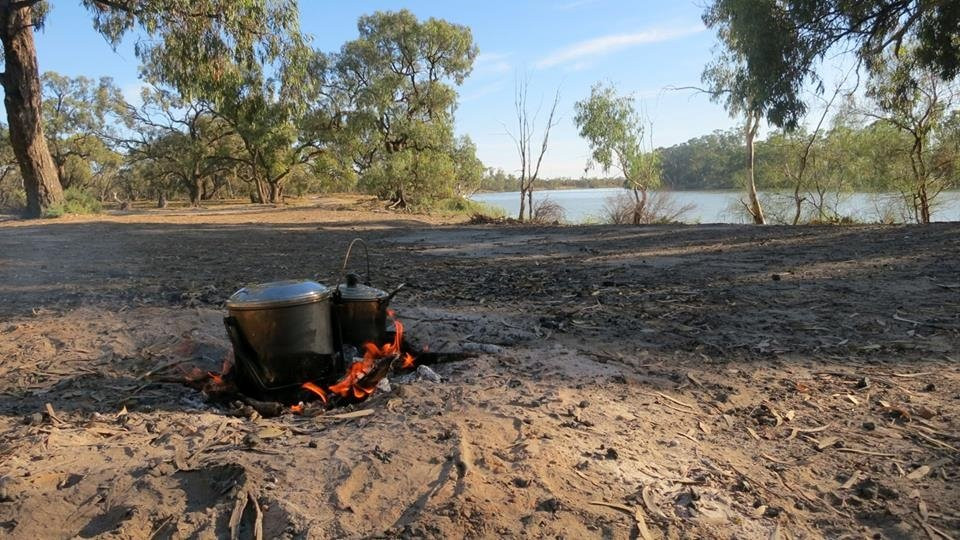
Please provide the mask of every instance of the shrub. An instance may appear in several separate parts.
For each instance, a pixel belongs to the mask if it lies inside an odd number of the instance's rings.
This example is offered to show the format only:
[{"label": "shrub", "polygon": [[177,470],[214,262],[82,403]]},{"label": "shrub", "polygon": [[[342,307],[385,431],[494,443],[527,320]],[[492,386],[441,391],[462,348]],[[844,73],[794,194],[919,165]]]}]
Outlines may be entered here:
[{"label": "shrub", "polygon": [[[690,203],[679,207],[667,191],[648,192],[646,204],[639,210],[639,224],[660,224],[681,222],[683,215],[691,211],[696,206]],[[635,211],[638,204],[632,192],[625,192],[613,196],[607,199],[601,214],[601,220],[611,224],[635,224]]]},{"label": "shrub", "polygon": [[547,197],[546,197],[534,204],[531,220],[532,223],[541,224],[558,224],[564,221],[566,217],[564,208],[559,204]]},{"label": "shrub", "polygon": [[44,217],[54,218],[69,214],[94,214],[102,212],[102,203],[94,196],[78,188],[72,187],[64,191],[64,200],[62,203],[52,206],[46,210]]}]

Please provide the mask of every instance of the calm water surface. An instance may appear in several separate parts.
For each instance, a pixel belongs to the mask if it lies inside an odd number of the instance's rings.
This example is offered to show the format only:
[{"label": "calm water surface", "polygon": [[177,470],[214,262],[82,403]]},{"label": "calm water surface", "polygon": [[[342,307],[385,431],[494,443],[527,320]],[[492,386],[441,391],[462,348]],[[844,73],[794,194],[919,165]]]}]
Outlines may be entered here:
[{"label": "calm water surface", "polygon": [[[688,223],[741,223],[749,221],[740,208],[739,198],[744,195],[737,191],[676,191],[668,193],[675,206],[693,205],[692,209],[682,216],[681,220]],[[572,223],[601,222],[604,206],[609,198],[629,191],[617,188],[577,189],[534,192],[534,203],[546,197],[565,208],[567,221]],[[852,193],[844,196],[837,206],[841,214],[854,217],[859,221],[876,222],[887,208],[895,207],[900,200],[899,194],[868,193]],[[960,221],[960,191],[942,192],[936,200],[932,217],[934,221]],[[519,191],[498,193],[485,193],[474,195],[472,199],[503,209],[509,216],[516,216],[519,209]]]}]

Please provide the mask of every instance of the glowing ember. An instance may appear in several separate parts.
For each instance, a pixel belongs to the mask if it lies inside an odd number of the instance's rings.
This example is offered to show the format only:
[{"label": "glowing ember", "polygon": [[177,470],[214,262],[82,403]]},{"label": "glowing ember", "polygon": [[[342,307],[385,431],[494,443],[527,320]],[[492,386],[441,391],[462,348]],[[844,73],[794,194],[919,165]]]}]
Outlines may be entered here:
[{"label": "glowing ember", "polygon": [[290,408],[291,412],[295,414],[299,414],[303,412],[304,410],[304,406],[301,401],[301,403],[294,405],[293,404]]}]

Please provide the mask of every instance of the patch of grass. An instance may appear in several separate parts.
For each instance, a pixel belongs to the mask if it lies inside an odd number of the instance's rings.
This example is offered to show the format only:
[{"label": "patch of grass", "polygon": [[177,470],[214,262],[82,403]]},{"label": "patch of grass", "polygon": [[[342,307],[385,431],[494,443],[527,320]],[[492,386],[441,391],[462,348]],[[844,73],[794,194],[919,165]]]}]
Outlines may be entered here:
[{"label": "patch of grass", "polygon": [[472,216],[479,215],[491,218],[502,218],[506,216],[505,212],[501,208],[464,198],[449,198],[440,200],[431,207],[430,212],[443,215],[463,215]]},{"label": "patch of grass", "polygon": [[96,214],[101,212],[103,208],[102,204],[92,195],[78,188],[71,187],[64,191],[64,202],[50,207],[44,212],[44,217],[49,218],[55,218],[70,214]]}]

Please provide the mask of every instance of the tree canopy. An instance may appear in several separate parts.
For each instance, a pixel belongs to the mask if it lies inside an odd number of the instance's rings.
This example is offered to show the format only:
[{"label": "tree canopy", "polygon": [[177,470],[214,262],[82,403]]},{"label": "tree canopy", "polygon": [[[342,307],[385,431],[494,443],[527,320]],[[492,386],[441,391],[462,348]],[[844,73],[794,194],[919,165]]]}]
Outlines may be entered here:
[{"label": "tree canopy", "polygon": [[919,64],[946,80],[954,79],[960,72],[960,6],[957,2],[920,0],[883,0],[861,1],[833,0],[714,0],[705,10],[704,23],[718,31],[723,47],[713,68],[734,64],[741,67],[727,77],[728,87],[739,90],[733,93],[747,96],[754,107],[759,107],[772,124],[783,127],[795,127],[806,111],[807,104],[802,93],[806,84],[820,85],[819,64],[831,52],[846,48],[852,50],[869,68],[879,62],[888,50],[898,50],[908,41],[916,43],[916,57]]}]

